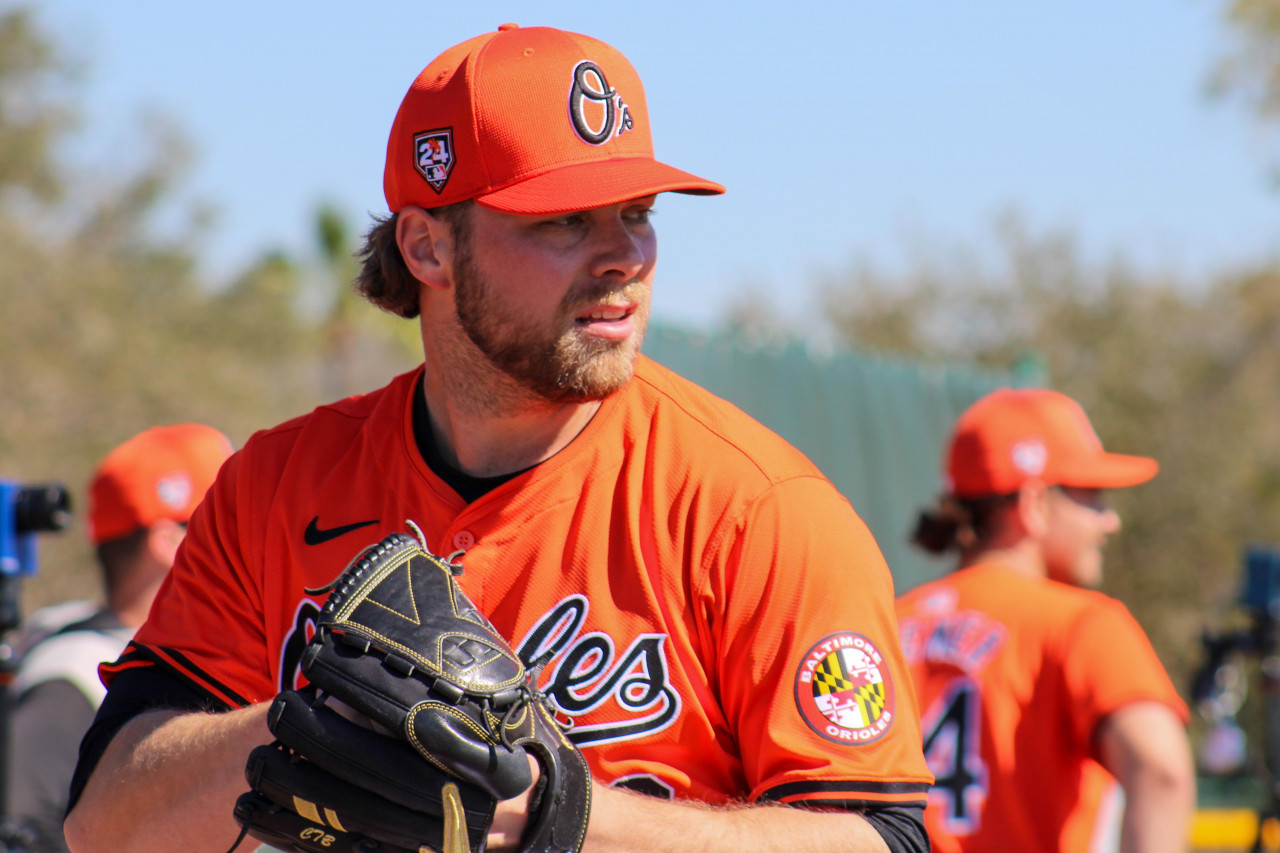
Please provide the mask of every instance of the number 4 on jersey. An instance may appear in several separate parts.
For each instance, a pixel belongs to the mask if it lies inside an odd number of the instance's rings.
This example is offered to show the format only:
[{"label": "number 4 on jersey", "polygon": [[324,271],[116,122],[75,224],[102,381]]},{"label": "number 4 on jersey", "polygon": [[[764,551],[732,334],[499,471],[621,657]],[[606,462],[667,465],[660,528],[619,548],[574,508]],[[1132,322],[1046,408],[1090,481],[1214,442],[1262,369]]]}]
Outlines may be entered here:
[{"label": "number 4 on jersey", "polygon": [[980,826],[982,808],[987,795],[987,772],[980,753],[981,721],[980,689],[976,683],[965,677],[955,678],[932,704],[922,719],[924,753],[930,770],[936,777],[929,796],[931,801],[941,807],[945,827],[952,835],[963,836],[975,832]]}]

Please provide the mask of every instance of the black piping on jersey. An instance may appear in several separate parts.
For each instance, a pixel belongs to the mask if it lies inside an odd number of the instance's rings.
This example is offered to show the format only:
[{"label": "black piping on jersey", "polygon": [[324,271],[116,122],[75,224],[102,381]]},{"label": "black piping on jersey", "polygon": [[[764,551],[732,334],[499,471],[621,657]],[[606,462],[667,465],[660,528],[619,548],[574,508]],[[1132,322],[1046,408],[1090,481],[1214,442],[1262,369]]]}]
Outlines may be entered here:
[{"label": "black piping on jersey", "polygon": [[[766,790],[759,798],[760,802],[780,801],[785,797],[795,795],[816,794],[832,792],[848,793],[853,792],[887,795],[918,794],[922,804],[927,797],[930,785],[926,783],[880,782],[862,780],[838,781],[823,781],[815,780],[786,783]],[[872,800],[864,801],[841,798],[827,801],[828,804],[868,802],[866,803],[883,804],[884,800]],[[813,801],[806,797],[805,803]]]},{"label": "black piping on jersey", "polygon": [[[835,808],[847,811],[860,812],[874,806],[878,810],[889,807],[884,801],[841,798],[837,799],[807,799],[798,800],[785,804],[796,807],[810,807]],[[923,808],[924,800],[919,804],[912,803],[892,804],[904,808]],[[769,802],[767,798],[761,797],[759,802]]]},{"label": "black piping on jersey", "polygon": [[[182,682],[196,693],[206,697],[209,704],[208,710],[222,712],[248,706],[251,702],[226,686],[193,663],[187,656],[169,647],[160,647],[158,651],[131,643],[116,664],[138,661],[148,661]],[[209,690],[210,686],[216,689],[229,703]],[[173,666],[165,657],[169,658],[179,664],[181,668]]]}]

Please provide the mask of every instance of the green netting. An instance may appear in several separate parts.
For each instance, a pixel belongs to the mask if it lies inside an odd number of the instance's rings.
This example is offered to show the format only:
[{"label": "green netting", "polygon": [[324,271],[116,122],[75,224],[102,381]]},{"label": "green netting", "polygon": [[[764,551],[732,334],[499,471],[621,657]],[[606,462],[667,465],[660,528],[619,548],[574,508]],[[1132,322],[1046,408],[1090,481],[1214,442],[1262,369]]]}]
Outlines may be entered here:
[{"label": "green netting", "polygon": [[645,352],[659,362],[745,410],[808,455],[845,494],[877,538],[893,572],[899,593],[950,569],[950,563],[932,558],[907,543],[918,510],[935,500],[941,485],[940,470],[943,447],[955,418],[975,400],[997,387],[1027,384],[1023,375],[940,365],[926,365],[860,354],[821,355],[798,343],[757,346],[726,335],[707,335],[661,326],[651,328],[645,342]]}]

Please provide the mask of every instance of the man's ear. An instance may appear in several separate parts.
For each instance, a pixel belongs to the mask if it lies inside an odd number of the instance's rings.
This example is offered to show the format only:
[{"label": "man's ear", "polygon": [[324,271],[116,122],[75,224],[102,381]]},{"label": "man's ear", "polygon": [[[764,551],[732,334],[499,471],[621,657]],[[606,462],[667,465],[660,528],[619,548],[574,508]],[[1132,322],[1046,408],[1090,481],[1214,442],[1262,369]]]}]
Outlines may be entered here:
[{"label": "man's ear", "polygon": [[1029,480],[1020,487],[1016,504],[1016,512],[1019,522],[1028,536],[1037,539],[1043,538],[1048,528],[1049,506],[1048,486],[1037,480]]},{"label": "man's ear", "polygon": [[167,519],[160,519],[152,524],[148,529],[147,540],[147,547],[152,559],[156,564],[167,568],[172,566],[179,546],[185,536],[185,527],[180,523]]},{"label": "man's ear", "polygon": [[438,289],[448,289],[452,282],[451,272],[454,256],[454,240],[452,230],[445,220],[422,208],[407,206],[398,213],[396,225],[396,239],[405,263],[411,274],[426,286]]}]

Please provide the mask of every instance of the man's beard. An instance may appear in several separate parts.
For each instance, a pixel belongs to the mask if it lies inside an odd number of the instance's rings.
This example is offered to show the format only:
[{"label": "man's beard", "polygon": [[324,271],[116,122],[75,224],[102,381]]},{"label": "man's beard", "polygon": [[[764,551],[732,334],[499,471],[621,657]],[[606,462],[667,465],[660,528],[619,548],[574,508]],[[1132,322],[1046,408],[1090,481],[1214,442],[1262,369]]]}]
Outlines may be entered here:
[{"label": "man's beard", "polygon": [[[648,285],[635,279],[622,285],[600,282],[572,289],[563,299],[556,316],[545,324],[532,325],[529,317],[521,316],[495,295],[474,261],[467,240],[457,246],[454,276],[456,310],[461,329],[492,364],[522,387],[551,403],[570,403],[600,400],[623,386],[631,377],[649,316]],[[622,341],[609,340],[575,330],[572,319],[581,309],[604,303],[620,295],[628,303],[638,306],[631,318],[636,327],[633,335]],[[561,330],[559,323],[568,317],[569,329]]]}]

